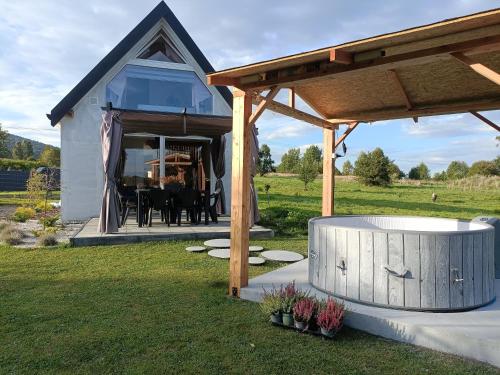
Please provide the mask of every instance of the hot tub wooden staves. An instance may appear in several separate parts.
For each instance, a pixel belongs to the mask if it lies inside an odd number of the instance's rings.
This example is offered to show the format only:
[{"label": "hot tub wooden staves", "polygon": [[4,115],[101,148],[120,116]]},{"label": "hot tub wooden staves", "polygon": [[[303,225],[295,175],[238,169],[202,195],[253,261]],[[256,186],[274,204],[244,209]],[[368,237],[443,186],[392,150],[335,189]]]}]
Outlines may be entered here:
[{"label": "hot tub wooden staves", "polygon": [[309,224],[309,280],[312,285],[319,289],[338,297],[362,303],[401,309],[429,311],[455,311],[472,309],[486,304],[494,300],[494,228],[486,224],[481,224],[470,230],[434,231],[436,232],[377,227],[377,222],[373,220],[357,226],[351,215],[348,222],[344,224],[341,217],[328,217],[312,219]]}]

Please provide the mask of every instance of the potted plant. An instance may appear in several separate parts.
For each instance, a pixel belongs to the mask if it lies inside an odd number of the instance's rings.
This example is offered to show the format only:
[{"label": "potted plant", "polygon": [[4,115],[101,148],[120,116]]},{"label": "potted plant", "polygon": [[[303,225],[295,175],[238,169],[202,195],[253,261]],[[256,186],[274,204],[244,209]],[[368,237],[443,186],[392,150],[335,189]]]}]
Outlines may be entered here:
[{"label": "potted plant", "polygon": [[270,317],[272,323],[282,324],[282,317],[281,313],[283,301],[283,293],[282,288],[278,290],[273,288],[270,292],[264,290],[264,296],[262,300],[260,305],[262,310],[266,315]]},{"label": "potted plant", "polygon": [[293,327],[294,323],[293,316],[293,308],[296,302],[297,301],[306,296],[300,289],[295,288],[295,282],[291,282],[285,286],[282,290],[282,318],[284,326],[289,326]]},{"label": "potted plant", "polygon": [[318,313],[317,319],[317,323],[321,330],[322,335],[330,338],[334,337],[337,332],[342,328],[345,312],[345,308],[343,304],[337,302],[333,299],[329,297],[324,305],[320,309]]},{"label": "potted plant", "polygon": [[307,329],[312,318],[317,308],[317,302],[314,298],[310,297],[304,297],[296,302],[293,308],[293,312],[294,324],[296,328],[303,331]]}]

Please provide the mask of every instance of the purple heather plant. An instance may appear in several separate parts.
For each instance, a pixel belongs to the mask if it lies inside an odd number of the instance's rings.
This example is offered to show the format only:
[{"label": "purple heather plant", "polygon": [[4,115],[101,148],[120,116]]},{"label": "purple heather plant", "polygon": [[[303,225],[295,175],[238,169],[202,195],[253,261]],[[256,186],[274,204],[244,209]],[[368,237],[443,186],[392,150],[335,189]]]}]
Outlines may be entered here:
[{"label": "purple heather plant", "polygon": [[325,330],[338,332],[342,328],[345,312],[345,308],[343,304],[337,302],[333,299],[329,297],[324,306],[320,310],[318,314],[317,321],[318,325]]},{"label": "purple heather plant", "polygon": [[294,318],[297,322],[301,322],[308,323],[312,318],[318,306],[317,301],[313,298],[309,297],[305,297],[297,301],[293,308],[293,314]]}]

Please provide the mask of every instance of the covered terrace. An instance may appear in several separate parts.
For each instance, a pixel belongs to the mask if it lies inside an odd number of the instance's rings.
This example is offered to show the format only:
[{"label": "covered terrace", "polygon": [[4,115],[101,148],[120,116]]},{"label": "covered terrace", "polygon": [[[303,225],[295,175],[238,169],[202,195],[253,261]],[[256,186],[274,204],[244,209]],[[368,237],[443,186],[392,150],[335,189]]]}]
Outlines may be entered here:
[{"label": "covered terrace", "polygon": [[[327,216],[334,215],[335,175],[335,150],[359,124],[395,119],[410,118],[416,122],[423,116],[469,113],[499,132],[499,126],[478,111],[500,110],[500,9],[495,9],[479,13],[329,47],[220,71],[208,75],[208,84],[233,87],[232,203],[231,212],[231,249],[229,294],[239,296],[241,288],[248,285],[248,259],[250,188],[250,156],[251,128],[264,111],[269,110],[323,128],[323,186],[322,215]],[[287,104],[276,101],[275,97],[281,89],[288,89],[289,99]],[[296,109],[295,97],[302,99],[311,109],[314,114]],[[342,124],[348,127],[340,136],[336,134]]]}]

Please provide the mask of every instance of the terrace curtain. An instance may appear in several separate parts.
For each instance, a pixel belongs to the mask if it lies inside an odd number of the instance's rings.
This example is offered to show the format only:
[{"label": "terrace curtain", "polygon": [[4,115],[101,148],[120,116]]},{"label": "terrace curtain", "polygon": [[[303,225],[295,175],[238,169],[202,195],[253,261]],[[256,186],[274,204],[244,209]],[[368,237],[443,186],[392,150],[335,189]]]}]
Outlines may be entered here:
[{"label": "terrace curtain", "polygon": [[216,178],[215,189],[220,189],[220,197],[217,204],[217,214],[226,214],[226,206],[224,188],[223,184],[222,179],[225,174],[225,155],[226,139],[224,135],[212,138],[211,150],[211,154],[212,162],[214,173]]},{"label": "terrace curtain", "polygon": [[103,116],[103,121],[101,127],[101,137],[104,177],[104,185],[101,209],[98,230],[102,233],[108,233],[117,232],[120,226],[120,205],[116,181],[116,175],[120,160],[121,154],[121,147],[123,132],[123,128],[118,116],[118,112],[107,111]]},{"label": "terrace curtain", "polygon": [[260,215],[258,207],[258,200],[254,184],[254,177],[257,172],[257,163],[259,150],[258,133],[257,129],[254,124],[252,127],[251,148],[251,159],[250,182],[250,211],[249,226],[251,227],[260,220]]}]

